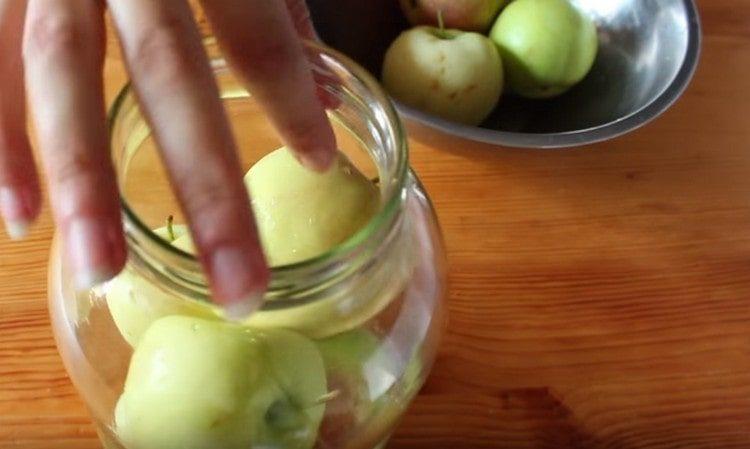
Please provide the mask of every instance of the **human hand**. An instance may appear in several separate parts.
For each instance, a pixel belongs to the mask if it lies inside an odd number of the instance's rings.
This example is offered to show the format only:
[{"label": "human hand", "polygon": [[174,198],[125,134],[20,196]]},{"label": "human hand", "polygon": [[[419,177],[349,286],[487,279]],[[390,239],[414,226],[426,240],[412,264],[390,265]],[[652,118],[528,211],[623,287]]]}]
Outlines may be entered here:
[{"label": "human hand", "polygon": [[[0,210],[10,236],[21,238],[40,210],[39,182],[26,130],[25,91],[30,102],[53,213],[79,288],[87,288],[111,278],[122,269],[127,255],[121,220],[117,185],[110,157],[105,118],[102,73],[105,48],[104,8],[108,6],[116,27],[135,92],[154,133],[177,196],[189,222],[198,252],[211,284],[215,299],[237,315],[246,315],[259,305],[270,275],[260,245],[234,142],[191,10],[185,0],[0,0]],[[201,1],[227,59],[263,107],[287,146],[294,148],[302,163],[318,171],[329,167],[335,153],[335,137],[316,93],[315,83],[298,37],[315,38],[304,0]]]}]

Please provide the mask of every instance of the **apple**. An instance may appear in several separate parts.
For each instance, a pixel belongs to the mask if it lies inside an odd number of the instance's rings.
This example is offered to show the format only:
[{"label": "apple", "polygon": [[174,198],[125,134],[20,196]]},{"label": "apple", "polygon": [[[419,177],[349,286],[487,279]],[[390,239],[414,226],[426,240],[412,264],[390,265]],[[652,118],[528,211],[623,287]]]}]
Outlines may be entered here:
[{"label": "apple", "polygon": [[398,100],[411,107],[452,121],[469,125],[478,125],[487,117],[497,104],[503,91],[503,65],[496,47],[489,39],[481,34],[448,29],[421,26],[403,32],[391,45],[386,53],[382,71],[382,79],[386,90]]},{"label": "apple", "polygon": [[320,399],[326,397],[327,387],[322,356],[313,342],[292,332],[281,330],[257,331],[221,322],[181,316],[168,316],[155,321],[146,332],[133,354],[124,389],[115,409],[115,433],[127,449],[244,449],[251,447],[273,447],[289,449],[309,449],[314,445],[325,408]]},{"label": "apple", "polygon": [[276,266],[292,264],[321,255],[347,240],[366,225],[378,209],[380,201],[379,190],[340,151],[331,169],[322,174],[303,167],[288,148],[283,147],[270,153],[254,164],[244,178],[250,192],[262,243],[270,264]]},{"label": "apple", "polygon": [[508,0],[400,0],[401,7],[409,22],[413,25],[438,25],[440,15],[445,27],[459,29],[467,31],[486,32],[492,24],[502,7],[506,4]]},{"label": "apple", "polygon": [[406,406],[418,390],[424,372],[422,360],[417,350],[405,361],[388,337],[378,337],[375,333],[363,328],[359,328],[316,341],[325,362],[328,375],[328,385],[332,399],[327,403],[325,416],[321,425],[319,438],[323,447],[350,447],[352,442],[360,443],[356,447],[374,447],[384,436],[405,411]]},{"label": "apple", "polygon": [[[123,338],[133,347],[137,346],[142,335],[152,322],[159,318],[164,316],[177,314],[208,317],[212,315],[212,311],[209,305],[203,305],[196,302],[176,298],[156,284],[137,273],[129,265],[121,273],[106,284],[103,289],[109,311],[116,326]],[[153,231],[160,237],[168,241],[180,236],[187,235],[187,227],[183,225],[170,226]]]},{"label": "apple", "polygon": [[[292,264],[321,255],[348,239],[365,226],[377,210],[379,203],[379,190],[340,152],[333,166],[325,173],[314,172],[304,167],[287,147],[282,147],[268,154],[254,164],[245,176],[245,182],[251,196],[261,241],[270,266],[279,266]],[[195,248],[190,236],[186,234],[174,241],[173,245],[187,252],[194,253]]]},{"label": "apple", "polygon": [[175,247],[181,249],[181,250],[190,254],[195,254],[195,247],[191,236],[189,233],[185,233],[185,234],[178,238],[173,241],[172,244]]},{"label": "apple", "polygon": [[[339,154],[334,166],[325,173],[312,172],[301,165],[288,149],[282,147],[261,159],[246,175],[245,181],[252,194],[261,240],[271,265],[283,265],[318,256],[350,237],[364,226],[378,209],[380,200],[379,191],[343,154]],[[152,322],[161,317],[174,314],[208,317],[216,316],[219,311],[210,305],[173,298],[159,287],[127,269],[109,284],[106,291],[107,300],[116,325],[125,339],[133,346],[137,346],[140,337]],[[372,316],[383,307],[384,301],[354,301],[345,311],[339,298],[332,297],[317,301],[296,311],[279,310],[259,312],[253,315],[246,324],[253,327],[273,328],[280,327],[291,328],[316,337],[324,336],[340,331],[343,325],[353,327]],[[189,253],[196,252],[187,227],[175,225],[171,236],[166,228],[154,231],[166,239],[173,238],[172,245]]]},{"label": "apple", "polygon": [[514,0],[499,16],[490,33],[491,39],[498,45],[504,64],[507,84],[512,91],[521,96],[529,98],[548,98],[560,95],[582,80],[592,68],[598,48],[596,28],[593,22],[579,11],[567,0]]},{"label": "apple", "polygon": [[362,329],[354,329],[316,342],[325,363],[328,375],[328,386],[334,397],[326,404],[326,413],[320,429],[320,439],[328,447],[344,447],[346,439],[356,436],[357,428],[373,414],[374,402],[370,397],[365,370],[366,363],[375,353],[380,345],[380,341],[372,332]]}]

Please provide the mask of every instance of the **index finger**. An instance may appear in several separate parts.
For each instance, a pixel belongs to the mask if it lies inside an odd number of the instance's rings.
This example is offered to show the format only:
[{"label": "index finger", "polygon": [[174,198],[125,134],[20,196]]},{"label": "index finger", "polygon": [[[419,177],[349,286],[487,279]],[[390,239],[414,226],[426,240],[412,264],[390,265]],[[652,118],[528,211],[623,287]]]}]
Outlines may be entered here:
[{"label": "index finger", "polygon": [[269,273],[260,245],[234,141],[211,69],[189,6],[184,0],[108,0],[112,15],[119,32],[127,64],[138,98],[151,125],[180,202],[188,218],[199,257],[205,268],[216,300],[226,306],[228,313],[242,317],[259,305],[268,280]]}]

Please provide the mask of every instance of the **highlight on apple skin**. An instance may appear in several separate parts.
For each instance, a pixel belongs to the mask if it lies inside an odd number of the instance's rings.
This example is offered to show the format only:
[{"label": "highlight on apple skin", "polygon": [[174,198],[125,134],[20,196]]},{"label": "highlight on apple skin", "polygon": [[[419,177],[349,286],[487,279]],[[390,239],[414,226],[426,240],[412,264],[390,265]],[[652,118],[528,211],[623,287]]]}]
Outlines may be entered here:
[{"label": "highlight on apple skin", "polygon": [[356,168],[343,153],[339,152],[333,166],[324,173],[314,172],[301,165],[290,149],[283,147],[268,154],[254,164],[245,176],[245,182],[251,196],[262,244],[270,264],[276,266],[292,264],[321,255],[347,240],[364,227],[378,210],[380,203],[380,193],[377,187]]}]

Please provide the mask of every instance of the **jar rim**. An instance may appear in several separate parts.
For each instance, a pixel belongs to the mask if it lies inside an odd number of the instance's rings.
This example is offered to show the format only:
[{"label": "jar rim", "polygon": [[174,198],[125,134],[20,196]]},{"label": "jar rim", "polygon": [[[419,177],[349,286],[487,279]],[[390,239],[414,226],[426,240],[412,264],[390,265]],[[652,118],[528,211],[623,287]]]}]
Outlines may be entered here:
[{"label": "jar rim", "polygon": [[[289,279],[308,273],[317,273],[326,271],[327,267],[353,252],[375,236],[396,219],[404,201],[408,177],[408,144],[402,123],[390,98],[380,84],[368,71],[344,54],[318,42],[305,39],[301,40],[306,52],[332,59],[372,95],[392,134],[396,151],[396,164],[393,176],[394,185],[378,210],[363,227],[343,241],[320,255],[294,263],[269,267],[271,274],[269,292],[287,289]],[[198,260],[194,255],[176,247],[160,237],[144,223],[130,205],[121,190],[120,195],[120,205],[129,245],[133,240],[144,239],[177,260],[182,267],[196,275],[202,274],[202,268]],[[111,147],[114,128],[118,121],[124,102],[132,94],[132,82],[128,81],[118,93],[108,111],[107,122]],[[214,37],[210,36],[203,39],[206,50],[218,47]],[[215,67],[217,61],[223,63],[223,57],[214,55],[207,51],[211,64]],[[208,300],[208,297],[198,298]]]}]

